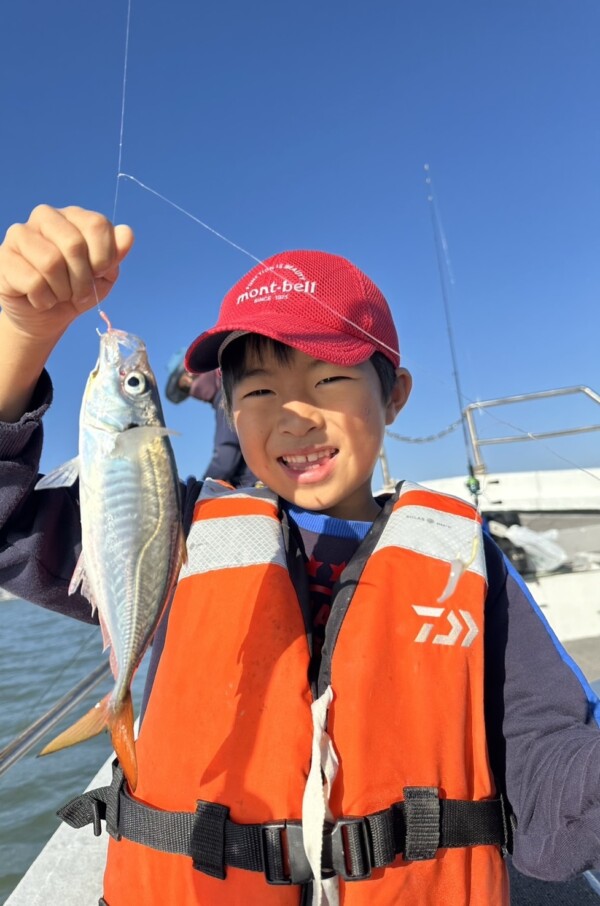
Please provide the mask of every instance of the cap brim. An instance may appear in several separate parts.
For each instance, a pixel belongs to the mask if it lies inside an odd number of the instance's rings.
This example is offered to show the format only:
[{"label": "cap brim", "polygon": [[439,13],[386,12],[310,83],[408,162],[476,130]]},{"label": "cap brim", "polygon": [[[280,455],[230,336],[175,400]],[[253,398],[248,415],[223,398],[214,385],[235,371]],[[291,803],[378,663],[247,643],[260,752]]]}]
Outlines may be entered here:
[{"label": "cap brim", "polygon": [[185,364],[186,370],[192,373],[204,373],[219,368],[219,351],[221,346],[234,331],[220,329],[216,331],[208,331],[198,337],[187,350],[185,357]]},{"label": "cap brim", "polygon": [[[314,358],[340,365],[351,366],[357,365],[369,359],[378,348],[375,344],[347,334],[336,333],[324,334],[322,328],[312,333],[290,336],[288,330],[260,330],[261,334],[292,347]],[[190,346],[185,357],[186,370],[193,373],[200,373],[220,367],[219,355],[221,348],[232,333],[242,334],[248,332],[257,333],[255,322],[251,331],[245,330],[238,324],[230,329],[215,328],[200,335]]]}]

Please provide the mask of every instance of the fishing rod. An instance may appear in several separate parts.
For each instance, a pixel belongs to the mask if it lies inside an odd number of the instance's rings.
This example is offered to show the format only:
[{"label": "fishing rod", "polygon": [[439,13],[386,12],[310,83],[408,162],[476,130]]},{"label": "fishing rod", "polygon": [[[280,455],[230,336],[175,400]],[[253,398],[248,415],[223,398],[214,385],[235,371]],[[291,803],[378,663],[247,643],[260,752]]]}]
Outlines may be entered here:
[{"label": "fishing rod", "polygon": [[471,455],[471,446],[464,412],[465,402],[461,387],[457,356],[451,319],[448,284],[453,282],[446,241],[436,200],[429,164],[425,164],[424,169],[426,176],[425,181],[428,188],[427,199],[430,209],[436,254],[447,333],[452,365],[452,371],[460,418],[467,461],[468,480],[467,485],[471,493],[476,499],[480,489],[479,482],[476,477]]},{"label": "fishing rod", "polygon": [[99,682],[111,675],[110,662],[104,662],[76,685],[60,699],[44,714],[35,721],[5,747],[0,752],[0,777],[28,752],[67,714],[71,712],[88,694]]}]

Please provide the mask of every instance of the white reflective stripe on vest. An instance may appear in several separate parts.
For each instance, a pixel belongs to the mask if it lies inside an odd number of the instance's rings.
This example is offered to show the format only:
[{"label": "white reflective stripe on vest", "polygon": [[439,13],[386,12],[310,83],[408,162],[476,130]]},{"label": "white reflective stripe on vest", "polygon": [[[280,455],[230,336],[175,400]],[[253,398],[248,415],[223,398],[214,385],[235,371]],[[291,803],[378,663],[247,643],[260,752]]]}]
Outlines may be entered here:
[{"label": "white reflective stripe on vest", "polygon": [[191,576],[228,568],[272,564],[287,568],[281,526],[277,519],[262,515],[239,515],[234,518],[229,517],[223,518],[201,519],[193,523],[187,538],[188,561],[181,569],[180,580]]},{"label": "white reflective stripe on vest", "polygon": [[423,506],[407,505],[398,508],[393,512],[375,548],[374,553],[387,547],[399,547],[450,563],[456,560],[461,560],[467,569],[486,578],[485,558],[482,544],[473,545],[480,535],[480,526],[476,520]]}]

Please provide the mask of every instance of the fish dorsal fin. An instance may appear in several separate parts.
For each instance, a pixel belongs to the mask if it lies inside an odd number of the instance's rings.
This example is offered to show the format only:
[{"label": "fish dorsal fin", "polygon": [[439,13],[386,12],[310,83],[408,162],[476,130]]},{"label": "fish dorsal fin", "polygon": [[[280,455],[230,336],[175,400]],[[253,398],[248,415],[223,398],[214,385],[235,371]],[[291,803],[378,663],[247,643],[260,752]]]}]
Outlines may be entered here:
[{"label": "fish dorsal fin", "polygon": [[35,486],[35,490],[54,488],[73,485],[77,479],[79,474],[79,458],[78,456],[64,463],[56,469],[49,473],[38,481]]},{"label": "fish dorsal fin", "polygon": [[179,433],[162,426],[140,426],[127,429],[117,435],[112,452],[119,457],[135,456],[141,446],[151,443],[157,438]]}]

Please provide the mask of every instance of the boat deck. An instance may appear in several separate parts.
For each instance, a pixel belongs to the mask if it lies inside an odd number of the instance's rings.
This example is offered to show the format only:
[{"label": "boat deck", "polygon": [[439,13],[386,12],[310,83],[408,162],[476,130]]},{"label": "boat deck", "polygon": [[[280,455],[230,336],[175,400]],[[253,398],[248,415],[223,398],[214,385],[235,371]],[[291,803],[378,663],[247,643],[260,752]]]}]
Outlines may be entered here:
[{"label": "boat deck", "polygon": [[600,680],[600,637],[590,637],[567,641],[563,641],[563,646],[567,652],[575,661],[581,669],[588,681],[593,682]]}]

